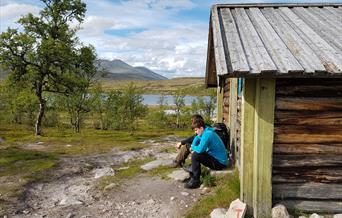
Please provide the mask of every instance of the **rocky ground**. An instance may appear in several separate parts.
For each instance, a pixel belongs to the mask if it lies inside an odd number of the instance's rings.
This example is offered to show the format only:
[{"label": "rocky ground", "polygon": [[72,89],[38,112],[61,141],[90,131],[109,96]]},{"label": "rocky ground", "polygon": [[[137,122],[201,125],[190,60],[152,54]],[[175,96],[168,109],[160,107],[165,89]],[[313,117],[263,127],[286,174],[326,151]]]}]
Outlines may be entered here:
[{"label": "rocky ground", "polygon": [[[183,183],[172,179],[167,180],[145,174],[140,174],[132,179],[121,184],[111,184],[103,190],[94,188],[97,181],[104,176],[110,175],[115,176],[115,172],[112,169],[113,166],[119,166],[128,161],[134,159],[150,157],[155,157],[163,160],[167,162],[173,158],[174,154],[164,153],[159,152],[164,148],[173,146],[178,139],[174,138],[164,138],[162,142],[150,141],[144,141],[151,147],[137,151],[122,151],[114,150],[106,154],[82,157],[70,157],[61,159],[57,169],[54,170],[48,182],[32,184],[28,186],[24,196],[18,204],[17,210],[10,214],[4,215],[7,217],[104,217],[181,217],[201,196],[201,189],[193,190],[188,190],[183,188]],[[32,150],[35,146],[30,145]]]}]

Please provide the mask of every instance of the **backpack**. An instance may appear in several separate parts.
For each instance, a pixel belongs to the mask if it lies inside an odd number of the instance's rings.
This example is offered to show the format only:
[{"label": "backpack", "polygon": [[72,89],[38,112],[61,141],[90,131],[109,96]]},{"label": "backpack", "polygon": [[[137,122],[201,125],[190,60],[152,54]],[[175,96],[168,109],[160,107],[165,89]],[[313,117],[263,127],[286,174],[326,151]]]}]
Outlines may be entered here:
[{"label": "backpack", "polygon": [[230,142],[230,135],[229,130],[225,124],[223,123],[215,123],[214,122],[213,127],[217,135],[220,137],[224,144],[227,150],[230,152],[230,146],[228,146]]}]

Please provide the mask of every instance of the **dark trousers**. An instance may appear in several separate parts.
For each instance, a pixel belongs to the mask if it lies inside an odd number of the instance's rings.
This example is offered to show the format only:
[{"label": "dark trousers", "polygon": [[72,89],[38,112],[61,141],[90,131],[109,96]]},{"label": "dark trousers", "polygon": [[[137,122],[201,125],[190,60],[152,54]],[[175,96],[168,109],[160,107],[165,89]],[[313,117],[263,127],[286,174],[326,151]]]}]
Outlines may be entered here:
[{"label": "dark trousers", "polygon": [[225,168],[226,166],[220,163],[220,162],[210,155],[206,153],[199,153],[193,152],[191,157],[192,163],[191,168],[192,166],[193,177],[195,180],[199,180],[200,179],[201,171],[201,165],[199,164],[202,164],[207,167],[214,170],[221,170]]}]

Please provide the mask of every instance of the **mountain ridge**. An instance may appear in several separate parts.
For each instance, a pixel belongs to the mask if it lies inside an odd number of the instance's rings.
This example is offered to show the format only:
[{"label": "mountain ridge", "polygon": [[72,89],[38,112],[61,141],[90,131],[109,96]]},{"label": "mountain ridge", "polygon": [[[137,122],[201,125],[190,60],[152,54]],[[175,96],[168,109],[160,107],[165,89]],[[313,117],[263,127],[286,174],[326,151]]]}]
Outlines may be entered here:
[{"label": "mountain ridge", "polygon": [[112,79],[123,80],[167,80],[168,78],[156,73],[151,70],[147,68],[142,66],[134,67],[128,64],[121,60],[117,59],[112,60],[112,61],[104,59],[100,59],[100,68],[102,72],[101,75],[100,79],[104,79],[108,80]]}]

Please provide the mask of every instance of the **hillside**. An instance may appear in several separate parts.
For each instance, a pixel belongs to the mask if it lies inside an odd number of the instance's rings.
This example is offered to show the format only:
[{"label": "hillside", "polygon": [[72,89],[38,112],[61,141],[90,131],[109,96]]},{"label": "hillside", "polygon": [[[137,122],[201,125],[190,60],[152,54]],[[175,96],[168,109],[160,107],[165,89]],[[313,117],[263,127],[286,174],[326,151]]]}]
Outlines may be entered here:
[{"label": "hillside", "polygon": [[156,73],[144,67],[134,67],[120,60],[116,59],[111,61],[107,60],[100,60],[100,70],[101,72],[99,77],[100,79],[109,80],[165,80],[169,79]]},{"label": "hillside", "polygon": [[[100,67],[98,75],[97,73],[97,78],[101,80],[135,80],[133,81],[142,80],[165,80],[169,79],[156,73],[145,67],[134,67],[120,60],[116,59],[111,61],[107,60],[100,60]],[[5,71],[0,65],[0,80],[4,79],[7,77],[8,73],[9,72]]]}]

